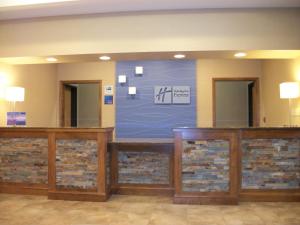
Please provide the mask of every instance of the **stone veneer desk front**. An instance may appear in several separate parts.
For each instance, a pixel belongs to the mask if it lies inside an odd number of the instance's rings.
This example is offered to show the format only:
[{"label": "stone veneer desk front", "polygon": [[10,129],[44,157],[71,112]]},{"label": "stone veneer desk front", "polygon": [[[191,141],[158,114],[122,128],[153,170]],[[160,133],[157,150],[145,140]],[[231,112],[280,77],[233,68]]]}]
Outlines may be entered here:
[{"label": "stone veneer desk front", "polygon": [[173,196],[174,192],[174,139],[157,139],[159,138],[151,139],[140,138],[138,139],[117,139],[109,144],[109,148],[112,155],[111,160],[111,185],[112,193],[125,194],[161,195]]},{"label": "stone veneer desk front", "polygon": [[173,196],[175,203],[202,204],[236,204],[240,201],[300,201],[300,128],[234,128],[230,129],[206,128],[180,128],[174,129],[174,139],[122,139],[112,140],[112,128],[93,128],[89,129],[65,128],[0,128],[0,193],[43,194],[52,199],[99,201],[105,201],[111,193],[130,194],[164,195]]},{"label": "stone veneer desk front", "polygon": [[78,200],[99,201],[104,201],[109,197],[110,191],[108,181],[110,176],[107,173],[109,165],[109,161],[107,161],[107,143],[111,141],[113,128],[0,128],[0,192],[5,193],[38,194],[48,195],[50,199]]},{"label": "stone veneer desk front", "polygon": [[234,128],[230,129],[206,128],[180,128],[174,129],[175,135],[175,190],[174,203],[211,203],[236,204],[240,201],[300,201],[300,128]]}]

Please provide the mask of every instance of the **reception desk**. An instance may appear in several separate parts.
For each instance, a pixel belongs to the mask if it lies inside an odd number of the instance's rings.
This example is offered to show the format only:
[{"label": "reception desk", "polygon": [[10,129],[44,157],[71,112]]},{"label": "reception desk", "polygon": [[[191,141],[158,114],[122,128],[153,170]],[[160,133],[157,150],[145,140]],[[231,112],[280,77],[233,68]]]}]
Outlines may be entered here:
[{"label": "reception desk", "polygon": [[236,204],[240,201],[300,201],[300,128],[251,128],[245,129],[183,128],[174,130],[175,134],[175,190],[174,203],[197,203],[206,204],[210,203],[231,204]]},{"label": "reception desk", "polygon": [[237,204],[241,201],[300,201],[300,128],[249,128],[245,129],[189,128],[180,128],[174,129],[174,139],[120,139],[112,140],[112,128],[71,129],[65,128],[0,128],[0,193],[13,193],[46,195],[51,199],[94,201],[106,201],[111,194],[154,195],[164,195],[173,197],[174,203],[191,204]]},{"label": "reception desk", "polygon": [[34,194],[48,195],[49,199],[79,200],[96,201],[105,201],[109,196],[110,192],[109,177],[109,170],[110,166],[109,155],[107,151],[107,144],[111,141],[113,128],[93,128],[87,129],[65,128],[0,128],[0,192],[7,193]]}]

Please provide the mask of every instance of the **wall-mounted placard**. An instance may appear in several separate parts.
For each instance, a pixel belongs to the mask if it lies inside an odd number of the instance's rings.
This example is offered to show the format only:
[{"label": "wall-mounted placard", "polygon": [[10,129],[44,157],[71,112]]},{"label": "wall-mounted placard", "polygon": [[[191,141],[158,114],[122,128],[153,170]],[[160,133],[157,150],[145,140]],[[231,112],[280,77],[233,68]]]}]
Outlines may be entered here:
[{"label": "wall-mounted placard", "polygon": [[113,85],[108,85],[104,86],[104,94],[107,95],[113,95]]},{"label": "wall-mounted placard", "polygon": [[113,104],[113,96],[111,95],[105,95],[104,98],[104,104]]}]

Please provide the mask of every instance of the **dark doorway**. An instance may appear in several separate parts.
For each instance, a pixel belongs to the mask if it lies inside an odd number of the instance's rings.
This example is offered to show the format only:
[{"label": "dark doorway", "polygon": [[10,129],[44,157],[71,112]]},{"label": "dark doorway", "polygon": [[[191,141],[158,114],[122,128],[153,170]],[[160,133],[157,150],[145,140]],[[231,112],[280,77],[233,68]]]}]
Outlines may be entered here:
[{"label": "dark doorway", "polygon": [[249,127],[253,127],[253,96],[254,82],[252,82],[248,84],[248,125]]},{"label": "dark doorway", "polygon": [[64,113],[65,117],[64,118],[64,122],[65,126],[70,127],[77,127],[77,87],[72,85],[66,84],[65,84],[63,88],[64,88],[64,97],[65,95],[64,102]]}]

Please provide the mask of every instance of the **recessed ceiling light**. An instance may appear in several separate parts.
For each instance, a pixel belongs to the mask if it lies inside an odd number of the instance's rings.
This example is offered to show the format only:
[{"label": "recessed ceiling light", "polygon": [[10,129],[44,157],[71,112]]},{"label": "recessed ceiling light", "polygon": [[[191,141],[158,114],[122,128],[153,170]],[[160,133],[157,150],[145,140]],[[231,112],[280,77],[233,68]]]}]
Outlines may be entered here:
[{"label": "recessed ceiling light", "polygon": [[247,54],[243,52],[239,52],[235,54],[234,55],[234,56],[239,58],[240,57],[245,57]]},{"label": "recessed ceiling light", "polygon": [[105,61],[107,61],[111,59],[111,57],[107,56],[100,56],[99,59]]},{"label": "recessed ceiling light", "polygon": [[0,7],[7,7],[20,6],[33,5],[44,4],[57,3],[62,2],[79,1],[77,0],[2,0],[4,1],[0,1]]},{"label": "recessed ceiling light", "polygon": [[45,59],[49,62],[56,62],[57,60],[57,59],[53,57],[49,57]]},{"label": "recessed ceiling light", "polygon": [[186,57],[184,54],[176,54],[175,53],[174,58],[178,59],[182,59]]}]

